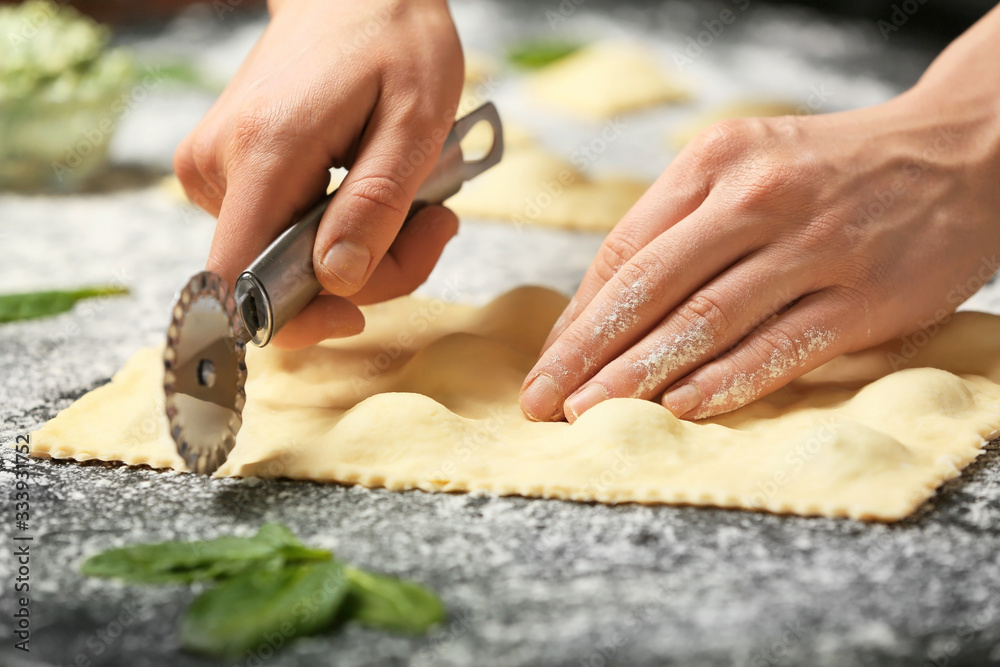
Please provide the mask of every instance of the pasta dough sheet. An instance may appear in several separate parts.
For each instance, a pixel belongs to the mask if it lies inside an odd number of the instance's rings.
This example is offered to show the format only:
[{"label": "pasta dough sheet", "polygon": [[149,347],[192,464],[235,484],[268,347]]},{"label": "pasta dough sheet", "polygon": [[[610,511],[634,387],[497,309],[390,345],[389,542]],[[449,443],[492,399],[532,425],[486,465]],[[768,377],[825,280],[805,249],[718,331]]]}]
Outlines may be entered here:
[{"label": "pasta dough sheet", "polygon": [[536,225],[605,233],[610,231],[647,189],[648,182],[630,178],[607,178],[590,179],[567,162],[536,146],[521,146],[509,151],[500,163],[464,186],[459,192],[447,201],[446,205],[462,216],[510,221],[516,224]]},{"label": "pasta dough sheet", "polygon": [[[295,352],[250,348],[244,425],[229,459],[217,475],[275,477],[360,484],[397,490],[462,491],[599,501],[709,505],[861,519],[897,520],[911,513],[945,480],[958,476],[1000,424],[1000,317],[975,313],[959,313],[935,336],[906,339],[835,360],[752,405],[720,417],[696,423],[681,421],[655,402],[615,398],[588,411],[574,424],[529,422],[517,407],[518,389],[566,298],[542,288],[519,288],[480,308],[407,297],[364,309],[369,325],[362,335]],[[161,351],[146,349],[139,351],[109,383],[85,395],[31,436],[34,455],[81,460],[96,459],[183,470],[163,419]]]},{"label": "pasta dough sheet", "polygon": [[617,114],[662,104],[688,101],[691,96],[685,85],[674,77],[667,77],[654,54],[634,44],[606,41],[589,45],[540,69],[529,81],[529,89],[539,104],[586,121],[595,121],[613,117]]}]

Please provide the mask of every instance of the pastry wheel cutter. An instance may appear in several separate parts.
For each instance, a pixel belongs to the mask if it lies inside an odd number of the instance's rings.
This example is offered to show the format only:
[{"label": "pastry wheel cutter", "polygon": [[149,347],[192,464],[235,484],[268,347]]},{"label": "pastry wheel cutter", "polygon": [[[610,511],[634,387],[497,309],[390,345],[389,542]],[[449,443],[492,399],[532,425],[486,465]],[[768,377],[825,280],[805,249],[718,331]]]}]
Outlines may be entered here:
[{"label": "pastry wheel cutter", "polygon": [[[164,356],[164,379],[165,409],[171,435],[181,456],[192,471],[208,474],[219,468],[229,455],[242,422],[247,372],[245,360],[246,343],[265,347],[282,327],[303,309],[322,290],[312,264],[313,247],[320,220],[337,191],[326,196],[284,232],[238,277],[234,290],[217,274],[206,271],[197,274],[179,291],[172,308]],[[417,193],[410,215],[425,204],[441,203],[459,191],[462,184],[498,163],[503,153],[502,126],[495,106],[489,102],[454,123],[433,169]],[[492,127],[493,144],[482,158],[466,162],[460,142],[476,124],[485,121]]]}]

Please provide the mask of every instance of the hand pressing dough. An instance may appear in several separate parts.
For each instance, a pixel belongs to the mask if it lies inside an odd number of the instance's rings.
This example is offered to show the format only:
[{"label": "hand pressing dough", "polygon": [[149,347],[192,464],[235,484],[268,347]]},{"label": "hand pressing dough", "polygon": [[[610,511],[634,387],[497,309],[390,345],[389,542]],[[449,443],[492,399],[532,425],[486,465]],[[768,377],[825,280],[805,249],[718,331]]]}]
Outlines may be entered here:
[{"label": "hand pressing dough", "polygon": [[603,120],[625,112],[665,103],[688,101],[690,94],[681,83],[666,76],[656,58],[644,49],[634,45],[611,42],[601,42],[585,47],[541,69],[530,78],[530,91],[541,104],[583,120]]},{"label": "hand pressing dough", "polygon": [[500,163],[466,184],[446,204],[460,215],[475,218],[507,220],[519,224],[538,225],[585,231],[606,232],[612,228],[648,188],[648,182],[627,178],[609,178],[589,179],[570,164],[538,147],[523,146],[507,152]]},{"label": "hand pressing dough", "polygon": [[670,142],[674,149],[679,151],[698,134],[716,122],[728,119],[758,117],[774,117],[796,115],[801,114],[803,109],[809,108],[781,101],[762,101],[744,100],[729,103],[696,117],[692,121],[676,130],[670,135]]},{"label": "hand pressing dough", "polygon": [[[906,516],[974,459],[1000,422],[1000,317],[961,312],[922,347],[900,341],[837,359],[766,398],[722,417],[695,423],[678,420],[656,402],[618,398],[596,406],[574,424],[527,422],[517,406],[517,390],[567,299],[548,290],[521,287],[481,309],[407,297],[364,309],[368,324],[365,334],[295,352],[248,349],[247,403],[236,447],[218,475],[281,477],[433,491],[464,491],[597,501],[710,505],[862,519],[896,520]],[[163,420],[161,351],[147,348],[137,353],[108,384],[88,393],[31,436],[34,455],[81,460],[96,459],[183,470]]]}]

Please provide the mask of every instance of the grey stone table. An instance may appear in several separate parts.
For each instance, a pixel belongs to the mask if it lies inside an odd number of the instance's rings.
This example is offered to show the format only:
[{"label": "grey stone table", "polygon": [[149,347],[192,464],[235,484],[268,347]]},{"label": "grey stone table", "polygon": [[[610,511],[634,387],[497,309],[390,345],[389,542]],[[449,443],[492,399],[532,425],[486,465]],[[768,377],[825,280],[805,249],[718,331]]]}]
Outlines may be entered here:
[{"label": "grey stone table", "polygon": [[[206,665],[212,662],[178,651],[177,618],[193,593],[183,588],[140,588],[81,578],[76,570],[86,555],[133,542],[252,533],[263,521],[283,521],[308,543],[330,548],[351,563],[424,582],[440,592],[451,611],[445,627],[426,638],[402,638],[354,628],[297,642],[274,655],[248,656],[225,664],[322,665],[980,665],[1000,663],[1000,454],[995,446],[908,521],[885,525],[694,508],[595,505],[542,500],[405,493],[277,480],[210,480],[194,475],[49,461],[30,463],[30,530],[16,532],[12,516],[13,457],[9,447],[2,447],[0,665]],[[118,187],[74,197],[0,196],[0,284],[4,291],[120,281],[132,287],[131,296],[83,304],[62,317],[0,327],[0,442],[7,444],[41,425],[83,393],[105,382],[136,348],[161,341],[170,296],[189,274],[199,269],[212,235],[212,221],[154,187]],[[707,99],[762,89],[803,98],[814,85],[830,92],[823,111],[880,101],[914,79],[929,57],[927,50],[883,44],[871,26],[825,23],[813,15],[762,9],[720,37],[693,69]],[[540,283],[571,291],[599,244],[598,237],[470,222],[452,243],[424,292],[480,302],[519,283]],[[610,17],[604,7],[552,2],[552,6],[455,3],[456,14],[467,42],[490,53],[519,30],[548,35],[544,10],[572,7],[562,35],[647,35],[662,29],[665,58],[721,6],[708,5],[705,14],[676,1],[640,14],[631,6]],[[173,146],[205,110],[212,97],[163,85],[127,115],[113,150],[118,162],[164,169]],[[262,28],[260,21],[207,26],[188,16],[163,35],[130,37],[143,54],[195,53],[206,70],[225,78]],[[670,157],[662,151],[663,126],[678,110],[661,117],[641,115],[593,169],[630,168],[653,176]],[[12,648],[16,535],[30,535],[31,652]],[[587,138],[585,126],[560,133],[560,124],[520,108],[515,87],[501,84],[495,94],[501,105],[565,152]],[[974,297],[974,306],[998,311],[998,293],[991,287]]]}]

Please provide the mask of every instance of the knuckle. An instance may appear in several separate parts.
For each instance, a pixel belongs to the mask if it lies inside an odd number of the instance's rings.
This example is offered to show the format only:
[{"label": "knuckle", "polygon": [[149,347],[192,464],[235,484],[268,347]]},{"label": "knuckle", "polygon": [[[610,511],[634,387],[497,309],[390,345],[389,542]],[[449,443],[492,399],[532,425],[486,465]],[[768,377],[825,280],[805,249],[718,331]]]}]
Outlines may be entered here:
[{"label": "knuckle", "polygon": [[243,157],[262,152],[267,152],[270,145],[280,145],[288,140],[288,124],[284,114],[278,110],[263,104],[247,104],[236,114],[229,146],[234,156]]},{"label": "knuckle", "polygon": [[212,138],[207,137],[204,133],[198,133],[193,138],[191,144],[191,159],[198,170],[203,174],[213,174],[217,172],[219,167],[218,154],[216,141]]},{"label": "knuckle", "polygon": [[791,210],[799,207],[801,203],[794,198],[785,198],[801,183],[809,181],[795,160],[789,160],[782,156],[756,153],[747,159],[736,180],[737,194],[736,205],[744,211],[756,211],[776,209]]},{"label": "knuckle", "polygon": [[175,152],[173,158],[173,168],[176,175],[183,185],[187,187],[198,180],[200,173],[196,164],[191,146],[191,139],[189,136],[178,148]]},{"label": "knuckle", "polygon": [[594,262],[594,271],[601,280],[606,283],[610,281],[620,269],[628,263],[641,249],[640,245],[627,236],[618,234],[611,234],[604,242]]},{"label": "knuckle", "polygon": [[785,149],[790,142],[774,119],[763,118],[728,119],[715,124],[702,133],[698,151],[701,155],[702,166],[723,167],[730,178],[733,194],[732,203],[735,208],[750,211],[800,205],[810,201],[815,184],[823,181],[814,155],[797,145],[793,151]]},{"label": "knuckle", "polygon": [[656,302],[657,293],[656,286],[662,284],[664,277],[669,275],[669,271],[663,262],[656,254],[648,252],[639,257],[626,262],[611,279],[609,283],[617,295],[618,302],[644,304],[648,302]]},{"label": "knuckle", "polygon": [[409,204],[409,194],[398,177],[376,174],[361,176],[353,180],[346,188],[346,192],[352,199],[362,201],[379,208],[390,210],[400,215],[405,215]]},{"label": "knuckle", "polygon": [[751,143],[755,129],[751,119],[727,119],[714,123],[697,135],[690,145],[692,153],[701,161],[714,163],[727,162],[739,154]]},{"label": "knuckle", "polygon": [[596,355],[589,352],[594,346],[593,328],[590,324],[584,325],[577,321],[566,330],[555,344],[546,353],[546,361],[544,369],[564,391],[578,376],[588,373],[594,369]]},{"label": "knuckle", "polygon": [[759,155],[754,158],[747,183],[747,199],[751,202],[758,202],[779,193],[788,187],[788,185],[795,181],[795,172],[793,166],[781,158]]},{"label": "knuckle", "polygon": [[199,187],[198,196],[207,200],[221,199],[223,193],[225,180],[222,167],[214,138],[209,138],[204,135],[198,135],[193,139],[191,147],[191,158],[194,168],[201,177],[199,181],[194,181]]},{"label": "knuckle", "polygon": [[850,285],[842,284],[830,289],[836,297],[845,305],[845,311],[852,313],[852,316],[867,321],[874,311],[874,307],[871,288],[867,285]]},{"label": "knuckle", "polygon": [[213,201],[221,200],[224,190],[224,182],[220,175],[215,171],[216,165],[214,161],[209,165],[205,164],[205,159],[200,156],[199,146],[203,144],[203,140],[196,135],[191,135],[184,140],[175,153],[173,161],[174,172],[184,189],[191,202],[211,212],[213,211]]},{"label": "knuckle", "polygon": [[710,290],[705,289],[694,294],[676,310],[676,314],[692,329],[706,328],[714,336],[730,328],[732,320],[721,303],[721,299]]},{"label": "knuckle", "polygon": [[413,127],[432,129],[444,124],[450,125],[447,119],[439,112],[437,98],[421,92],[409,94],[404,100],[394,100],[394,104],[402,108],[402,112],[408,126]]},{"label": "knuckle", "polygon": [[771,369],[781,369],[794,367],[805,361],[809,357],[807,348],[801,339],[787,331],[780,326],[775,325],[761,329],[757,336],[760,342],[758,351],[764,363],[769,365]]}]

